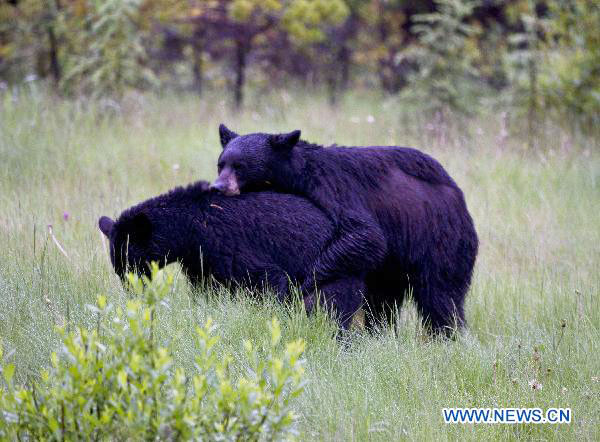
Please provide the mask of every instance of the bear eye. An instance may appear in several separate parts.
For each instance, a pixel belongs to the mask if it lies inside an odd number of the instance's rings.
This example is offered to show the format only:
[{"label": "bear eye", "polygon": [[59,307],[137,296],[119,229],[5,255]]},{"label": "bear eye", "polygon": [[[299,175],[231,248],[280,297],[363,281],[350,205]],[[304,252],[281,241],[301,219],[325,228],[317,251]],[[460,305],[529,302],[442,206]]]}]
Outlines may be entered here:
[{"label": "bear eye", "polygon": [[232,166],[232,167],[234,170],[238,170],[240,171],[244,170],[245,166],[243,164],[239,163],[234,163]]},{"label": "bear eye", "polygon": [[224,163],[223,162],[219,162],[217,165],[218,169],[219,174],[220,173],[224,167]]}]

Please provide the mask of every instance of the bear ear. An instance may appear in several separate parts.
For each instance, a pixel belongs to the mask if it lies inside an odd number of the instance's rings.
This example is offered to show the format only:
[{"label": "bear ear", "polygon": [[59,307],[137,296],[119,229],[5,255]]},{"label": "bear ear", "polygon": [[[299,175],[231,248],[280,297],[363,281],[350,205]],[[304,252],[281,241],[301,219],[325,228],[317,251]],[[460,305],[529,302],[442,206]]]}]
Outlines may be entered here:
[{"label": "bear ear", "polygon": [[270,141],[272,147],[277,150],[289,150],[293,148],[298,142],[300,138],[301,132],[300,130],[295,130],[289,133],[274,135],[271,136]]},{"label": "bear ear", "polygon": [[219,132],[220,140],[223,150],[229,142],[233,139],[239,136],[238,135],[238,134],[228,129],[224,124],[220,124],[219,127]]},{"label": "bear ear", "polygon": [[106,216],[101,216],[98,223],[100,229],[105,236],[109,237],[111,232],[114,225],[114,221],[110,218]]}]

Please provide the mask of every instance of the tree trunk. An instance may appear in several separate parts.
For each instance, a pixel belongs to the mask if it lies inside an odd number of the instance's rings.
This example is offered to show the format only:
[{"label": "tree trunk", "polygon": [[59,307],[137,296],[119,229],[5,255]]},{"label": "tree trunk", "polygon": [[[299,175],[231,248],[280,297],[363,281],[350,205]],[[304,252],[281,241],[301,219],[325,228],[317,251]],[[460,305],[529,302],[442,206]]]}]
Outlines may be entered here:
[{"label": "tree trunk", "polygon": [[50,71],[56,87],[58,85],[61,78],[61,72],[60,65],[58,59],[58,44],[54,29],[52,25],[49,25],[47,29],[48,36],[49,40],[49,59]]},{"label": "tree trunk", "polygon": [[528,111],[528,148],[533,149],[536,143],[538,119],[538,44],[538,28],[537,15],[534,14],[534,22],[531,29],[529,29],[529,36],[528,48],[529,52],[528,69],[529,90]]},{"label": "tree trunk", "polygon": [[350,50],[345,43],[341,48],[339,52],[338,57],[341,67],[340,90],[345,91],[348,87],[349,83],[350,71]]},{"label": "tree trunk", "polygon": [[55,86],[58,87],[61,77],[61,69],[58,57],[58,40],[55,33],[54,24],[56,22],[58,13],[62,6],[60,0],[55,0],[53,7],[50,13],[50,18],[48,19],[47,32],[49,43],[49,62],[50,70]]},{"label": "tree trunk", "polygon": [[194,42],[193,47],[193,88],[199,97],[202,93],[203,83],[203,77],[202,75],[203,71],[202,48],[201,43]]},{"label": "tree trunk", "polygon": [[327,74],[327,78],[326,80],[328,92],[329,102],[330,106],[335,106],[337,103],[337,81],[335,73],[335,69],[331,69],[331,71]]},{"label": "tree trunk", "polygon": [[529,149],[534,149],[537,132],[537,107],[538,103],[537,92],[537,71],[536,60],[532,57],[529,61],[529,85],[530,89],[529,93],[528,114],[528,145]]},{"label": "tree trunk", "polygon": [[243,98],[245,79],[245,72],[247,60],[247,55],[249,51],[249,47],[246,42],[239,40],[236,43],[236,59],[235,72],[236,78],[235,78],[234,101],[234,106],[236,109],[240,109],[243,103]]}]

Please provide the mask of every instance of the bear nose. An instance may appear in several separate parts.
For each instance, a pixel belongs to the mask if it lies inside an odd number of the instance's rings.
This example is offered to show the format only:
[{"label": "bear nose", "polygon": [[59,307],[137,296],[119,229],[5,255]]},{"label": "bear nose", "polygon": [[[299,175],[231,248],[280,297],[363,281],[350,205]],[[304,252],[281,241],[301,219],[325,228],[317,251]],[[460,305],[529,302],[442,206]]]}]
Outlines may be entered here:
[{"label": "bear nose", "polygon": [[209,186],[209,189],[214,192],[217,192],[224,193],[226,189],[226,185],[222,182],[223,181],[217,180]]}]

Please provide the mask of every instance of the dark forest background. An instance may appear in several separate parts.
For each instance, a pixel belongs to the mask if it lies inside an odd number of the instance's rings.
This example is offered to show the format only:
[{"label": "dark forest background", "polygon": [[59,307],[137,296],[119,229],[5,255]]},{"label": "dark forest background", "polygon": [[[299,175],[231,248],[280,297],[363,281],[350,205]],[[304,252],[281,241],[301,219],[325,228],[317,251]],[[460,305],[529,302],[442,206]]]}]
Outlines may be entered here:
[{"label": "dark forest background", "polygon": [[202,95],[208,90],[223,89],[235,109],[245,105],[247,90],[262,92],[292,88],[325,93],[334,106],[348,90],[373,89],[415,103],[441,120],[450,113],[472,115],[493,103],[511,106],[526,118],[532,134],[538,121],[547,118],[592,130],[600,121],[600,2],[589,0],[548,1],[516,0],[440,0],[432,1],[392,0],[10,0],[0,5],[0,78],[2,87],[43,80],[51,84],[56,92],[65,96],[121,97],[129,90],[177,91]]}]

